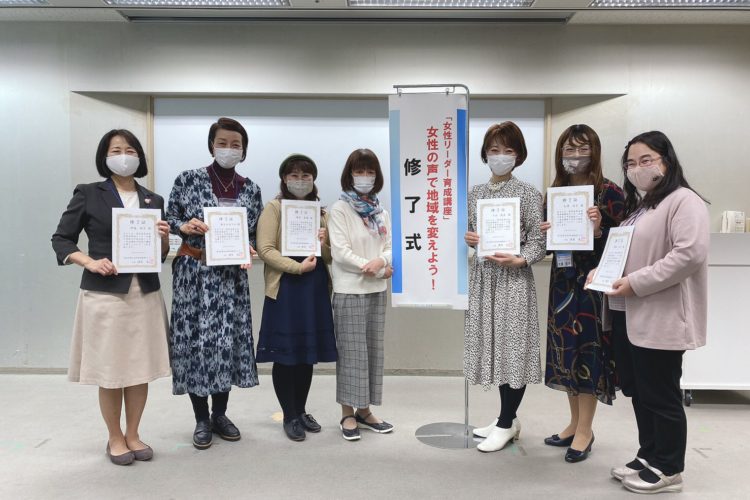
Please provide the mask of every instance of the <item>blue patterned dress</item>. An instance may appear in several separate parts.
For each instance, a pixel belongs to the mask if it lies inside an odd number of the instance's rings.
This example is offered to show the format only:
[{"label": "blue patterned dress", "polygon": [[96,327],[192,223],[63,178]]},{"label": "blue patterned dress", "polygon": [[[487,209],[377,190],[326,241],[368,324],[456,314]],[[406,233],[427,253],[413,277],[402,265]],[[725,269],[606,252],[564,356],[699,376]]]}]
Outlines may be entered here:
[{"label": "blue patterned dress", "polygon": [[616,384],[611,340],[608,332],[603,332],[601,321],[602,296],[600,292],[583,289],[588,273],[597,266],[602,255],[610,227],[617,227],[623,218],[624,202],[622,190],[614,183],[605,179],[596,200],[602,216],[602,236],[595,240],[594,251],[573,251],[573,267],[557,267],[557,259],[552,260],[548,314],[545,382],[548,387],[564,391],[573,396],[583,393],[593,395],[603,403],[610,404],[614,398]]},{"label": "blue patterned dress", "polygon": [[[173,260],[173,295],[170,331],[170,351],[173,376],[173,394],[191,393],[203,396],[229,391],[231,386],[250,387],[258,384],[256,364],[254,356],[248,274],[238,266],[207,266],[190,256],[180,256]],[[217,207],[218,203],[206,168],[184,171],[176,179],[170,195],[167,218],[172,234],[181,235],[180,227],[194,217],[203,221],[203,207]],[[256,225],[262,209],[261,189],[247,178],[238,195],[239,204],[247,208],[250,243],[255,244]],[[192,247],[204,248],[204,237],[196,235],[183,236],[183,241]]]}]

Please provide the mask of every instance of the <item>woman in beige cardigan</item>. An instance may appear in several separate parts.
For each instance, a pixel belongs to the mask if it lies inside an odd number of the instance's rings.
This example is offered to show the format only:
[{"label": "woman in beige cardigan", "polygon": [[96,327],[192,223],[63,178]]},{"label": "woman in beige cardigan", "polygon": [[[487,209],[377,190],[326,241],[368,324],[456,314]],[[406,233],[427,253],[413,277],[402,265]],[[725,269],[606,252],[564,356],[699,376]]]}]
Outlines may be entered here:
[{"label": "woman in beige cardigan", "polygon": [[305,440],[306,432],[319,432],[321,427],[305,408],[312,380],[313,364],[320,362],[334,362],[337,358],[330,298],[331,280],[326,266],[331,260],[330,246],[326,242],[325,216],[321,212],[321,226],[318,235],[321,241],[321,258],[311,255],[304,257],[287,257],[281,255],[281,203],[282,199],[317,201],[317,189],[313,181],[317,176],[317,167],[309,157],[297,154],[285,159],[279,170],[280,194],[265,207],[258,222],[257,239],[259,256],[264,261],[265,297],[256,362],[273,362],[272,377],[274,388],[283,412],[283,428],[288,438],[295,441]]},{"label": "woman in beige cardigan", "polygon": [[707,258],[709,242],[709,218],[706,203],[687,183],[671,142],[663,133],[654,131],[638,135],[629,142],[622,159],[625,175],[625,221],[621,224],[635,227],[623,278],[613,284],[614,291],[608,294],[617,370],[623,394],[631,397],[638,428],[640,448],[635,459],[626,465],[613,468],[611,472],[627,489],[637,493],[654,493],[681,490],[686,446],[687,425],[680,389],[683,355],[685,350],[705,345],[707,322]]}]

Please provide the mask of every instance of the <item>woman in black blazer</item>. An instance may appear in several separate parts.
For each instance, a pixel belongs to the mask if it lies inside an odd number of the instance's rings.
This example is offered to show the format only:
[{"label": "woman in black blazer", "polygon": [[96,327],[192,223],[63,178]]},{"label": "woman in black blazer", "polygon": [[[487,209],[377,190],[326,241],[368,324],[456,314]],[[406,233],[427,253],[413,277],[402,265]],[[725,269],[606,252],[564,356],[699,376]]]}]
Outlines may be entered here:
[{"label": "woman in black blazer", "polygon": [[[136,460],[150,460],[154,451],[140,440],[138,429],[147,398],[149,381],[170,375],[167,341],[167,316],[157,273],[120,274],[112,262],[112,207],[160,209],[164,218],[164,198],[139,185],[134,178],[147,175],[147,165],[142,146],[136,137],[128,130],[111,130],[100,140],[96,155],[97,171],[106,181],[78,185],[52,239],[52,244],[59,265],[74,263],[84,268],[76,311],[68,377],[70,381],[99,386],[100,409],[110,434],[106,451],[112,462],[118,465],[127,465]],[[168,252],[168,224],[162,220],[158,224],[163,260]],[[81,230],[88,235],[88,254],[81,251],[77,245]],[[126,429],[124,434],[120,423],[123,400],[125,405]]]}]

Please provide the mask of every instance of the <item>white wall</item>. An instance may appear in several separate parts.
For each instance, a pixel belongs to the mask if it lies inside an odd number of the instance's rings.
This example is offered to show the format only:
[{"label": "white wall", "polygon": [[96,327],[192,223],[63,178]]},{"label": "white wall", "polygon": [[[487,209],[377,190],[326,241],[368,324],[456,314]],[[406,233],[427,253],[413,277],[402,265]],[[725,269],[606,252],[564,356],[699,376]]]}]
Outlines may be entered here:
[{"label": "white wall", "polygon": [[[79,270],[57,268],[48,240],[76,182],[96,180],[92,147],[105,129],[126,125],[145,133],[147,127],[145,99],[131,97],[98,99],[95,95],[78,96],[72,92],[277,95],[281,94],[378,95],[389,94],[394,83],[459,82],[467,84],[475,95],[550,97],[552,139],[573,122],[587,122],[603,136],[606,175],[619,182],[618,158],[626,141],[637,132],[657,127],[671,136],[692,184],[711,201],[712,225],[716,230],[722,209],[750,210],[750,143],[748,136],[750,61],[750,30],[746,27],[509,26],[505,25],[407,24],[392,25],[275,23],[226,26],[47,23],[0,23],[0,166],[4,181],[0,186],[0,209],[6,214],[3,243],[0,248],[0,367],[65,367]],[[446,312],[408,315],[400,309],[389,311],[387,368],[461,369],[462,319],[460,313]],[[542,317],[546,305],[545,268],[537,269]],[[82,138],[80,130],[91,130],[91,137]]]}]

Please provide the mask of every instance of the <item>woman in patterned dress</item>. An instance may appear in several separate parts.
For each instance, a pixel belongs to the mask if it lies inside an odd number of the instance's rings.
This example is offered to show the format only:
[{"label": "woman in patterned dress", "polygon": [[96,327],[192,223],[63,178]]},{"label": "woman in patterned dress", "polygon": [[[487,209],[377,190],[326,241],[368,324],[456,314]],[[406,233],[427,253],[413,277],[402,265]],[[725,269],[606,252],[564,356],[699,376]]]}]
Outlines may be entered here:
[{"label": "woman in patterned dress", "polygon": [[[171,359],[173,374],[173,394],[190,394],[196,420],[193,442],[196,448],[205,449],[211,445],[214,432],[224,439],[234,441],[240,439],[240,432],[226,415],[230,386],[251,387],[259,384],[254,355],[249,290],[247,270],[250,266],[206,266],[204,256],[204,234],[211,229],[202,221],[204,207],[235,205],[247,208],[250,252],[254,243],[257,222],[262,209],[261,193],[257,184],[235,173],[235,166],[246,158],[248,139],[247,133],[239,122],[228,118],[221,118],[209,129],[208,148],[215,161],[207,167],[185,171],[177,177],[170,196],[167,218],[172,233],[182,237],[182,244],[173,263],[173,298],[170,334]],[[208,407],[208,395],[212,397],[211,416]]]},{"label": "woman in patterned dress", "polygon": [[486,427],[475,429],[474,435],[486,438],[477,447],[479,451],[488,452],[501,450],[511,439],[517,439],[520,433],[520,424],[516,416],[527,384],[541,382],[540,351],[540,338],[534,280],[531,265],[545,257],[545,242],[541,231],[542,215],[541,195],[534,187],[513,177],[512,171],[523,163],[527,155],[526,145],[521,130],[511,121],[491,126],[486,133],[481,152],[482,159],[492,171],[492,177],[488,183],[473,187],[469,196],[469,230],[465,236],[466,244],[475,247],[481,238],[477,231],[477,199],[520,198],[520,255],[499,253],[482,258],[474,256],[470,273],[469,307],[465,319],[465,339],[464,372],[469,382],[485,387],[499,386],[501,406],[500,416]]},{"label": "woman in patterned dress", "polygon": [[[610,227],[619,225],[623,214],[623,194],[620,188],[602,175],[600,140],[595,131],[586,125],[573,125],[564,131],[557,142],[555,157],[556,176],[552,186],[593,185],[596,205],[588,209],[588,215],[594,224],[594,250],[569,252],[557,251],[551,267],[548,316],[545,383],[548,387],[567,392],[570,409],[570,422],[561,432],[544,439],[546,445],[568,447],[564,460],[571,463],[579,462],[587,458],[594,439],[592,424],[598,400],[610,406],[615,395],[614,365],[609,334],[602,331],[601,317],[602,293],[592,290],[583,290],[587,275],[597,264],[601,257]],[[544,222],[541,229],[544,233],[551,227],[549,222]]]}]

